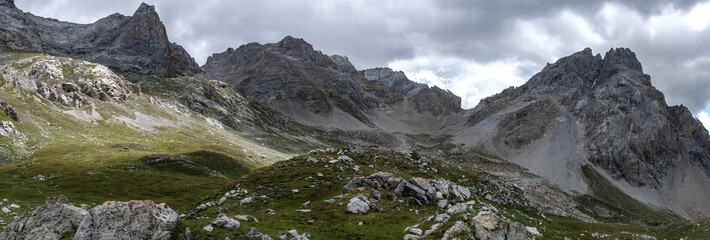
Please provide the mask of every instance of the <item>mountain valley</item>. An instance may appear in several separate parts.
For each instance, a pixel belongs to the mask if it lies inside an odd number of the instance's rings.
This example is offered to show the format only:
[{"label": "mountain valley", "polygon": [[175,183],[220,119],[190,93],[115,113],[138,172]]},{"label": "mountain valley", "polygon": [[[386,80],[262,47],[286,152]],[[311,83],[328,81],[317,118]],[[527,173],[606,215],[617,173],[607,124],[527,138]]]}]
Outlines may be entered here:
[{"label": "mountain valley", "polygon": [[154,7],[142,3],[132,16],[110,15],[91,24],[77,24],[36,16],[18,9],[12,0],[0,0],[0,198],[0,239],[178,239],[709,239],[710,227],[710,134],[685,106],[669,106],[631,49],[614,47],[602,56],[587,48],[549,64],[523,84],[484,99],[474,109],[462,109],[461,98],[448,90],[412,81],[402,72],[386,68],[357,70],[346,56],[324,54],[303,39],[287,36],[275,43],[250,43],[212,55],[200,67],[185,49],[170,40]]}]

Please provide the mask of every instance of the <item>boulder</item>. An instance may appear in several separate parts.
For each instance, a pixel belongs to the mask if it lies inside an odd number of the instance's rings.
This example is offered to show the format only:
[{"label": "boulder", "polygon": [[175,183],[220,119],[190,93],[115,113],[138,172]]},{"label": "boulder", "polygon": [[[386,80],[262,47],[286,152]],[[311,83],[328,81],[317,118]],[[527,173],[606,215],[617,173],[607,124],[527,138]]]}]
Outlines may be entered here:
[{"label": "boulder", "polygon": [[378,191],[374,189],[371,189],[370,194],[370,195],[374,200],[379,201],[381,198],[381,193]]},{"label": "boulder", "polygon": [[507,234],[507,230],[504,224],[501,224],[502,220],[494,213],[487,211],[480,211],[476,217],[474,217],[471,223],[474,226],[477,238],[483,239],[500,240],[505,240]]},{"label": "boulder", "polygon": [[243,205],[251,203],[254,201],[253,197],[248,197],[244,198],[244,199],[240,201],[240,205]]},{"label": "boulder", "polygon": [[118,239],[126,236],[130,236],[135,239],[169,239],[178,219],[177,213],[170,208],[164,203],[157,204],[149,200],[144,201],[134,201],[124,202],[108,201],[91,209],[81,222],[74,238],[75,240],[90,239]]},{"label": "boulder", "polygon": [[4,230],[0,235],[0,239],[16,240],[25,239],[58,239],[65,234],[75,232],[82,220],[89,213],[85,210],[74,206],[69,203],[66,197],[62,196],[56,196],[54,197],[48,197],[45,204],[39,207],[33,212],[23,214],[13,222],[6,226]]},{"label": "boulder", "polygon": [[396,188],[404,179],[397,178],[392,174],[388,172],[376,172],[366,178],[368,184],[372,187],[378,189],[383,189],[392,190]]},{"label": "boulder", "polygon": [[453,237],[462,235],[469,236],[471,235],[471,230],[465,223],[461,221],[457,221],[454,225],[447,230],[445,232],[443,238],[442,236],[442,240],[447,240]]},{"label": "boulder", "polygon": [[248,233],[247,232],[246,236],[248,239],[257,240],[271,240],[273,239],[269,236],[260,232],[254,227],[252,227]]},{"label": "boulder", "polygon": [[365,196],[361,194],[351,199],[350,200],[347,206],[347,210],[345,210],[349,213],[358,214],[365,214],[369,211],[370,207],[370,202]]},{"label": "boulder", "polygon": [[426,205],[432,205],[436,199],[436,192],[433,186],[429,182],[428,180],[420,178],[412,178],[411,180],[405,181],[400,182],[400,183],[395,190],[395,194],[399,196],[407,197],[411,197],[415,199],[419,202]]},{"label": "boulder", "polygon": [[340,155],[338,158],[338,160],[348,165],[353,165],[354,162],[353,159],[348,156],[344,155]]},{"label": "boulder", "polygon": [[235,219],[234,219],[223,214],[221,214],[211,223],[214,225],[221,228],[228,229],[238,229],[240,226],[240,222]]},{"label": "boulder", "polygon": [[506,238],[506,239],[511,240],[526,240],[535,239],[532,237],[533,233],[529,232],[528,228],[522,224],[517,222],[512,222],[509,226],[508,232]]},{"label": "boulder", "polygon": [[434,222],[441,223],[445,223],[449,221],[450,217],[449,215],[445,214],[439,214],[434,218]]}]

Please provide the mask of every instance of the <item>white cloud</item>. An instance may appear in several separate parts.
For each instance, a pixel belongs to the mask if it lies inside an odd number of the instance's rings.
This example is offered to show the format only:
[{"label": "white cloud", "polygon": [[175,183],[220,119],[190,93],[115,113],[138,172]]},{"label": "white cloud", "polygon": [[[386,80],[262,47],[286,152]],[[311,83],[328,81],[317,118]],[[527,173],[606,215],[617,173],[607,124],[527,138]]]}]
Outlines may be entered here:
[{"label": "white cloud", "polygon": [[391,69],[404,71],[411,80],[427,84],[431,86],[437,86],[451,91],[462,98],[462,107],[467,108],[475,107],[481,99],[499,92],[510,86],[518,86],[524,83],[528,79],[522,77],[521,72],[527,72],[532,68],[540,68],[533,63],[512,59],[484,63],[452,57],[444,57],[430,56],[428,57],[418,57],[411,60],[399,60],[388,65]]},{"label": "white cloud", "polygon": [[703,125],[706,129],[710,130],[710,115],[707,110],[702,112],[700,112],[697,117],[701,121]]},{"label": "white cloud", "polygon": [[683,22],[691,27],[692,31],[701,31],[705,30],[710,23],[710,2],[705,3],[697,4],[687,15],[683,17]]}]

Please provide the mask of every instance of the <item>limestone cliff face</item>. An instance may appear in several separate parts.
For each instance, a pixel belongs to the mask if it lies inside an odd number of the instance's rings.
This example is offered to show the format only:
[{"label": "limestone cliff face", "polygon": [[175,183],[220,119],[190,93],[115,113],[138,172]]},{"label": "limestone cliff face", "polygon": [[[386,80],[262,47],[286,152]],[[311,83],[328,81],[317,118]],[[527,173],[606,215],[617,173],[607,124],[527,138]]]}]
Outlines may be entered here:
[{"label": "limestone cliff face", "polygon": [[[491,116],[514,110],[512,106],[523,106],[536,103],[536,111],[530,112],[524,124],[535,126],[545,126],[561,112],[569,114],[580,130],[577,138],[580,156],[595,165],[605,170],[611,177],[628,182],[631,186],[658,188],[663,186],[663,179],[680,163],[688,161],[710,176],[710,145],[708,134],[699,121],[692,116],[684,106],[667,106],[663,94],[651,85],[650,76],[643,73],[641,65],[631,50],[622,48],[612,49],[602,58],[599,54],[595,56],[587,49],[549,64],[539,73],[535,75],[525,84],[516,88],[509,88],[494,96],[484,99],[474,110],[468,121],[468,126],[473,126]],[[518,138],[511,147],[518,148],[523,146],[515,143],[528,143],[537,140],[543,134],[517,134]]]},{"label": "limestone cliff face", "polygon": [[153,6],[142,4],[131,17],[118,14],[114,14],[99,20],[92,24],[77,24],[39,17],[23,12],[15,7],[13,1],[5,1],[0,4],[0,45],[16,49],[40,52],[60,56],[64,56],[81,59],[102,64],[122,71],[168,77],[192,75],[202,72],[192,57],[178,44],[169,42],[165,28]]}]

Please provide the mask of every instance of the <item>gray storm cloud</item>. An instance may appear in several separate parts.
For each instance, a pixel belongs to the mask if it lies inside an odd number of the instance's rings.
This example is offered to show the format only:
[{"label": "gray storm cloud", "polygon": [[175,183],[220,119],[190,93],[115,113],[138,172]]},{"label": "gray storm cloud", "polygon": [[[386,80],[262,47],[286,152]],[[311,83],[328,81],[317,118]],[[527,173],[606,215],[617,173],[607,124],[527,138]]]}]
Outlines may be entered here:
[{"label": "gray storm cloud", "polygon": [[[710,4],[706,1],[564,1],[560,0],[540,1],[428,0],[360,1],[296,1],[156,0],[146,2],[155,6],[166,26],[171,40],[183,45],[201,64],[213,53],[250,42],[275,42],[287,35],[303,38],[325,53],[347,55],[358,69],[382,66],[402,66],[416,80],[439,84],[446,88],[470,88],[457,90],[467,100],[463,105],[470,108],[485,94],[498,92],[508,85],[520,84],[542,68],[546,63],[589,47],[602,54],[612,47],[628,47],[635,51],[655,86],[665,93],[669,104],[685,104],[696,114],[710,107],[710,50],[705,43],[710,42],[710,19],[701,16],[710,16]],[[61,1],[17,0],[16,4],[25,11],[62,20],[89,23],[115,12],[130,16],[142,1],[117,1],[69,0]],[[494,79],[496,68],[511,72],[508,77],[517,81]],[[471,81],[476,83],[467,84],[460,81]]]}]

